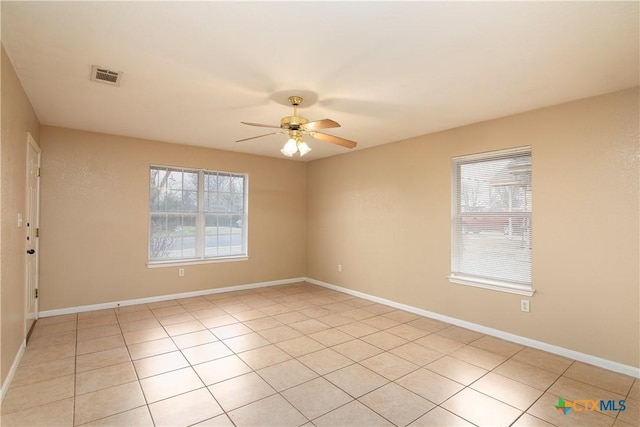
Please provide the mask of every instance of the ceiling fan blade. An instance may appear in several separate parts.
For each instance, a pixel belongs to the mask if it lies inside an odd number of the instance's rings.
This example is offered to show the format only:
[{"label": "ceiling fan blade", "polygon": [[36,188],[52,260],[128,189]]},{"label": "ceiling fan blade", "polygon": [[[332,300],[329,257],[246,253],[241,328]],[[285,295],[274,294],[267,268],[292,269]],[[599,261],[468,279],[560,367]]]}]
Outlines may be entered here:
[{"label": "ceiling fan blade", "polygon": [[284,133],[282,132],[272,132],[274,133],[270,133],[262,135],[251,137],[239,140],[234,141],[236,142],[242,142],[254,139],[272,135]]},{"label": "ceiling fan blade", "polygon": [[280,126],[276,126],[272,125],[263,124],[248,122],[240,122],[243,124],[247,125],[260,127],[275,128],[281,128]]},{"label": "ceiling fan blade", "polygon": [[318,132],[311,132],[310,135],[314,138],[339,145],[350,149],[356,147],[357,143],[353,141],[338,137],[331,135]]},{"label": "ceiling fan blade", "polygon": [[330,119],[325,119],[309,122],[300,127],[304,130],[312,131],[321,129],[332,128],[340,127],[340,124]]}]

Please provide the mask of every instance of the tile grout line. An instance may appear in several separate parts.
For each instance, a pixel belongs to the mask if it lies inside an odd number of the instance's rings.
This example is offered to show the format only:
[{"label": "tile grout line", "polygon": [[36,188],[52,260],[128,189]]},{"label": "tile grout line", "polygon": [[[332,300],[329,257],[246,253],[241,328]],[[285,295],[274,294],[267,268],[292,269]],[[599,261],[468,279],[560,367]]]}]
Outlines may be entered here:
[{"label": "tile grout line", "polygon": [[[545,394],[549,393],[549,391],[557,381],[559,381],[567,370],[575,363],[574,359],[557,378],[553,381],[533,403],[531,403],[519,418],[523,415],[528,413],[528,412],[536,403],[542,399]],[[544,421],[555,426],[557,426],[556,425],[547,420],[543,419],[543,421]],[[538,418],[531,414],[528,414],[533,417]]]},{"label": "tile grout line", "polygon": [[[127,353],[135,375],[137,384],[139,389],[142,394],[145,404],[145,408],[154,426],[157,425],[150,410],[148,399],[140,381],[141,380],[137,370],[133,359],[124,335],[124,331],[122,329],[122,323],[118,314],[118,310],[121,308],[119,307],[114,309],[114,313]],[[145,307],[155,316],[152,310],[148,306],[148,304],[145,304]],[[116,414],[111,414],[103,418],[107,418],[111,416],[118,415]],[[132,408],[126,411],[136,409],[137,408]],[[119,412],[124,414],[125,411]]]},{"label": "tile grout line", "polygon": [[76,402],[77,404],[76,394],[77,374],[78,376],[77,367],[78,349],[79,317],[77,312],[75,316],[76,318],[76,334],[74,354],[74,374],[73,395],[72,418],[72,426],[76,426]]}]

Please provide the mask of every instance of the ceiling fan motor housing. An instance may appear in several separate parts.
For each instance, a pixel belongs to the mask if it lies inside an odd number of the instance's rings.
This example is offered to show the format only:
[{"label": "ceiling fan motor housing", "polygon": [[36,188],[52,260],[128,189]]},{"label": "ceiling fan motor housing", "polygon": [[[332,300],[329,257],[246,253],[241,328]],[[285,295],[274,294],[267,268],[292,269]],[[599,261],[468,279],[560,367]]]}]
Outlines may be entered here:
[{"label": "ceiling fan motor housing", "polygon": [[302,125],[306,124],[310,121],[306,118],[293,115],[295,116],[286,116],[281,119],[281,127],[284,129],[295,130],[299,130]]}]

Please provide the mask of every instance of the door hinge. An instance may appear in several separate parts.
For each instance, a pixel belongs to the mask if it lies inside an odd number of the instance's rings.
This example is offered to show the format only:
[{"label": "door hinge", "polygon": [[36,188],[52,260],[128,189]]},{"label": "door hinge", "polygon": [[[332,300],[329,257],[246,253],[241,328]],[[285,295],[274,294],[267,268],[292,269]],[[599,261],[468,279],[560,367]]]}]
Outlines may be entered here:
[{"label": "door hinge", "polygon": [[36,288],[35,291],[35,297],[37,300],[38,296],[38,288]]},{"label": "door hinge", "polygon": [[35,233],[35,237],[38,238],[39,236],[39,228],[36,228]]},{"label": "door hinge", "polygon": [[39,166],[37,169],[37,175],[35,176],[40,177],[41,175],[41,169]]}]

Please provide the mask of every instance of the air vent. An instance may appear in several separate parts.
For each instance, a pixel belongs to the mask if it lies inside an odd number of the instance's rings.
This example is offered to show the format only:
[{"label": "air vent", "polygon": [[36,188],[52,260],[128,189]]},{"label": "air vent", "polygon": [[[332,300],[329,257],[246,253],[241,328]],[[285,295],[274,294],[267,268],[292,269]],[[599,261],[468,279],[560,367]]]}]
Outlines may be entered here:
[{"label": "air vent", "polygon": [[112,71],[103,67],[92,65],[91,80],[94,81],[111,85],[119,86],[122,76],[123,72]]}]

